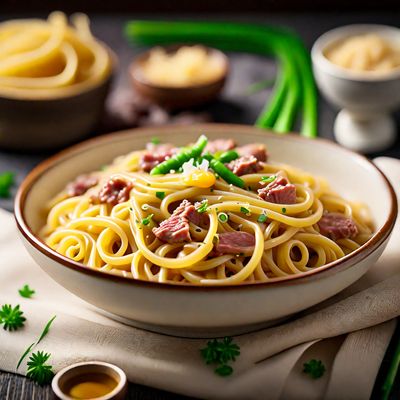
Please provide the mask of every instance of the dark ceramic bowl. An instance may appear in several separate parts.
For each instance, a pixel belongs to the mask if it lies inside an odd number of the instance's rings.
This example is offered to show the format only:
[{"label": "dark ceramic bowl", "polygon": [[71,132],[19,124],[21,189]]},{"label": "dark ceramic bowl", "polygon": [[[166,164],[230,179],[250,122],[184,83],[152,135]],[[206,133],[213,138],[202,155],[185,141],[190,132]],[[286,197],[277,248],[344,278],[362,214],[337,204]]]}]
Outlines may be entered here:
[{"label": "dark ceramic bowl", "polygon": [[[138,56],[130,65],[129,72],[134,89],[144,98],[152,102],[170,110],[185,109],[204,104],[213,100],[218,96],[224,87],[229,70],[229,61],[227,56],[222,52],[216,49],[203,46],[207,49],[208,54],[211,54],[220,59],[224,66],[224,72],[221,77],[216,80],[209,83],[198,85],[194,85],[183,87],[169,87],[156,85],[148,81],[145,77],[142,71],[142,66],[146,61],[150,54],[150,50]],[[173,46],[164,47],[167,53],[171,53],[175,52],[184,45],[177,45]]]},{"label": "dark ceramic bowl", "polygon": [[109,91],[113,71],[117,63],[117,59],[114,53],[105,46],[111,55],[112,65],[109,73],[105,79],[93,85],[77,84],[56,93],[46,93],[42,91],[25,91],[19,90],[14,92],[10,91],[5,94],[0,93],[0,147],[5,149],[38,151],[58,148],[77,141],[85,136],[96,126],[103,111],[106,97]]}]

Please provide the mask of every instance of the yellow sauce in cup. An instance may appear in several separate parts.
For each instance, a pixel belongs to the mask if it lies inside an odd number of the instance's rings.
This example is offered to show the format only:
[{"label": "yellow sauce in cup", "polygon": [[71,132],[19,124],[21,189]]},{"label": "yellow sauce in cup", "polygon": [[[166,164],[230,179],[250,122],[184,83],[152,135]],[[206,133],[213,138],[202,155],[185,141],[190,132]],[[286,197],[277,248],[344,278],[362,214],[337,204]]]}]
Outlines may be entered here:
[{"label": "yellow sauce in cup", "polygon": [[106,395],[113,391],[117,385],[117,383],[113,378],[106,374],[102,373],[93,373],[91,374],[85,374],[78,376],[74,378],[69,382],[67,387],[66,394],[74,399],[80,400],[95,399]]}]

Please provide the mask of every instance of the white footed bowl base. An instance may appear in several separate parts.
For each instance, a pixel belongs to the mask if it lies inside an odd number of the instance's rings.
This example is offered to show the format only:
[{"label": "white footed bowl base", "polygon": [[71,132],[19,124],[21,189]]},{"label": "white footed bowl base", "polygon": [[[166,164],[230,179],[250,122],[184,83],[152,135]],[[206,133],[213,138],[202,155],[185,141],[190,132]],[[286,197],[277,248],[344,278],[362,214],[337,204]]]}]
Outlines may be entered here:
[{"label": "white footed bowl base", "polygon": [[362,118],[355,116],[346,110],[341,110],[337,115],[334,126],[334,132],[336,140],[342,145],[354,151],[365,153],[369,153],[383,150],[391,146],[394,142],[396,138],[396,126],[393,117],[389,114],[377,114],[370,116],[366,116]]}]

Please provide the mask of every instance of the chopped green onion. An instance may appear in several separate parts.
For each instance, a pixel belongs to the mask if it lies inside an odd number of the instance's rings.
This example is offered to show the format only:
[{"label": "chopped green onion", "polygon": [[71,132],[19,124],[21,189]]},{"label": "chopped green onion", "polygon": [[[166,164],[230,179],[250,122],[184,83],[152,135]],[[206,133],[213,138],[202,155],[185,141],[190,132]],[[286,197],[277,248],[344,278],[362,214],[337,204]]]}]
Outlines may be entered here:
[{"label": "chopped green onion", "polygon": [[149,225],[154,215],[155,214],[151,214],[149,215],[145,218],[142,219],[142,225]]},{"label": "chopped green onion", "polygon": [[270,175],[272,176],[264,176],[262,177],[260,182],[268,184],[269,183],[273,182],[277,177],[274,175]]},{"label": "chopped green onion", "polygon": [[282,208],[282,213],[286,213],[287,209],[286,211],[286,208]]},{"label": "chopped green onion", "polygon": [[203,213],[207,211],[208,207],[208,200],[204,200],[200,203],[202,204],[197,208],[197,212],[199,213]]},{"label": "chopped green onion", "polygon": [[223,163],[227,163],[236,159],[239,158],[239,154],[234,150],[230,150],[225,152],[224,152],[218,157],[216,157],[219,161]]},{"label": "chopped green onion", "polygon": [[240,206],[240,211],[245,214],[248,215],[250,214],[250,210],[247,208],[242,206],[241,208]]},{"label": "chopped green onion", "polygon": [[267,216],[264,214],[260,214],[257,220],[257,221],[261,223],[265,223],[267,220]]},{"label": "chopped green onion", "polygon": [[222,212],[218,214],[218,220],[222,223],[226,223],[228,221],[229,217],[226,213]]},{"label": "chopped green onion", "polygon": [[150,206],[149,205],[145,203],[146,204],[142,204],[141,208],[143,211],[147,211],[148,210]]},{"label": "chopped green onion", "polygon": [[156,197],[160,199],[161,200],[163,200],[165,196],[165,192],[156,192]]},{"label": "chopped green onion", "polygon": [[160,139],[158,137],[155,137],[151,138],[151,143],[155,145],[157,145],[161,143]]},{"label": "chopped green onion", "polygon": [[206,136],[201,135],[194,146],[190,148],[183,149],[178,153],[167,160],[154,167],[150,172],[151,175],[164,175],[173,171],[177,171],[183,164],[191,159],[196,159],[200,156],[207,144],[208,140]]},{"label": "chopped green onion", "polygon": [[211,158],[210,162],[210,166],[212,170],[216,173],[216,177],[218,175],[224,179],[228,184],[232,184],[238,187],[242,188],[245,186],[245,182],[239,177],[236,175],[230,170],[220,161],[213,158]]}]

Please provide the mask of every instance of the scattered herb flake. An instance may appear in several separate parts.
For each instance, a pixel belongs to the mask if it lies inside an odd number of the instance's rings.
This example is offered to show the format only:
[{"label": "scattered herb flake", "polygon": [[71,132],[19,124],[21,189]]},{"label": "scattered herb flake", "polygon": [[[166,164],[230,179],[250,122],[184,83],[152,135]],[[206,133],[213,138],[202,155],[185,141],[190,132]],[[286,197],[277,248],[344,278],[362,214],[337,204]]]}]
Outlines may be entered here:
[{"label": "scattered herb flake", "polygon": [[54,377],[54,373],[51,365],[46,364],[49,358],[50,358],[50,354],[42,351],[38,351],[37,353],[33,353],[30,357],[28,363],[27,377],[31,379],[41,386],[50,383],[53,377]]},{"label": "scattered herb flake", "polygon": [[197,207],[197,212],[202,213],[206,212],[208,208],[208,200],[206,199],[201,202],[200,206]]},{"label": "scattered herb flake", "polygon": [[160,199],[161,200],[163,200],[165,196],[165,192],[158,191],[157,193],[156,191],[156,197]]},{"label": "scattered herb flake", "polygon": [[217,233],[213,238],[213,244],[217,244],[219,241],[219,237]]},{"label": "scattered herb flake", "polygon": [[13,331],[18,329],[24,326],[26,319],[23,315],[23,313],[20,309],[20,305],[13,307],[8,304],[6,304],[1,307],[0,312],[0,324],[3,324],[3,329],[6,330]]},{"label": "scattered herb flake", "polygon": [[261,182],[264,183],[268,184],[269,183],[273,182],[276,178],[275,174],[270,176],[265,176],[261,178]]},{"label": "scattered herb flake", "polygon": [[267,220],[267,216],[264,214],[260,214],[257,220],[257,221],[261,223],[265,223]]},{"label": "scattered herb flake", "polygon": [[326,370],[325,366],[324,365],[321,360],[311,359],[311,360],[303,364],[303,372],[309,375],[310,375],[311,378],[316,379],[317,379],[323,376]]},{"label": "scattered herb flake", "polygon": [[34,293],[35,295],[35,290],[32,289],[28,286],[30,285],[25,284],[22,288],[18,290],[19,293],[22,297],[27,298],[31,298]]},{"label": "scattered herb flake", "polygon": [[287,209],[286,211],[286,208],[283,207],[282,209],[282,213],[286,213]]},{"label": "scattered herb flake", "polygon": [[247,208],[242,206],[241,208],[240,206],[240,211],[245,214],[248,215],[250,214],[250,210]]},{"label": "scattered herb flake", "polygon": [[149,225],[154,215],[155,214],[151,214],[146,217],[142,219],[142,225],[146,225],[145,226]]},{"label": "scattered herb flake", "polygon": [[155,137],[151,138],[151,143],[155,145],[157,145],[161,143],[160,139],[158,137]]}]

